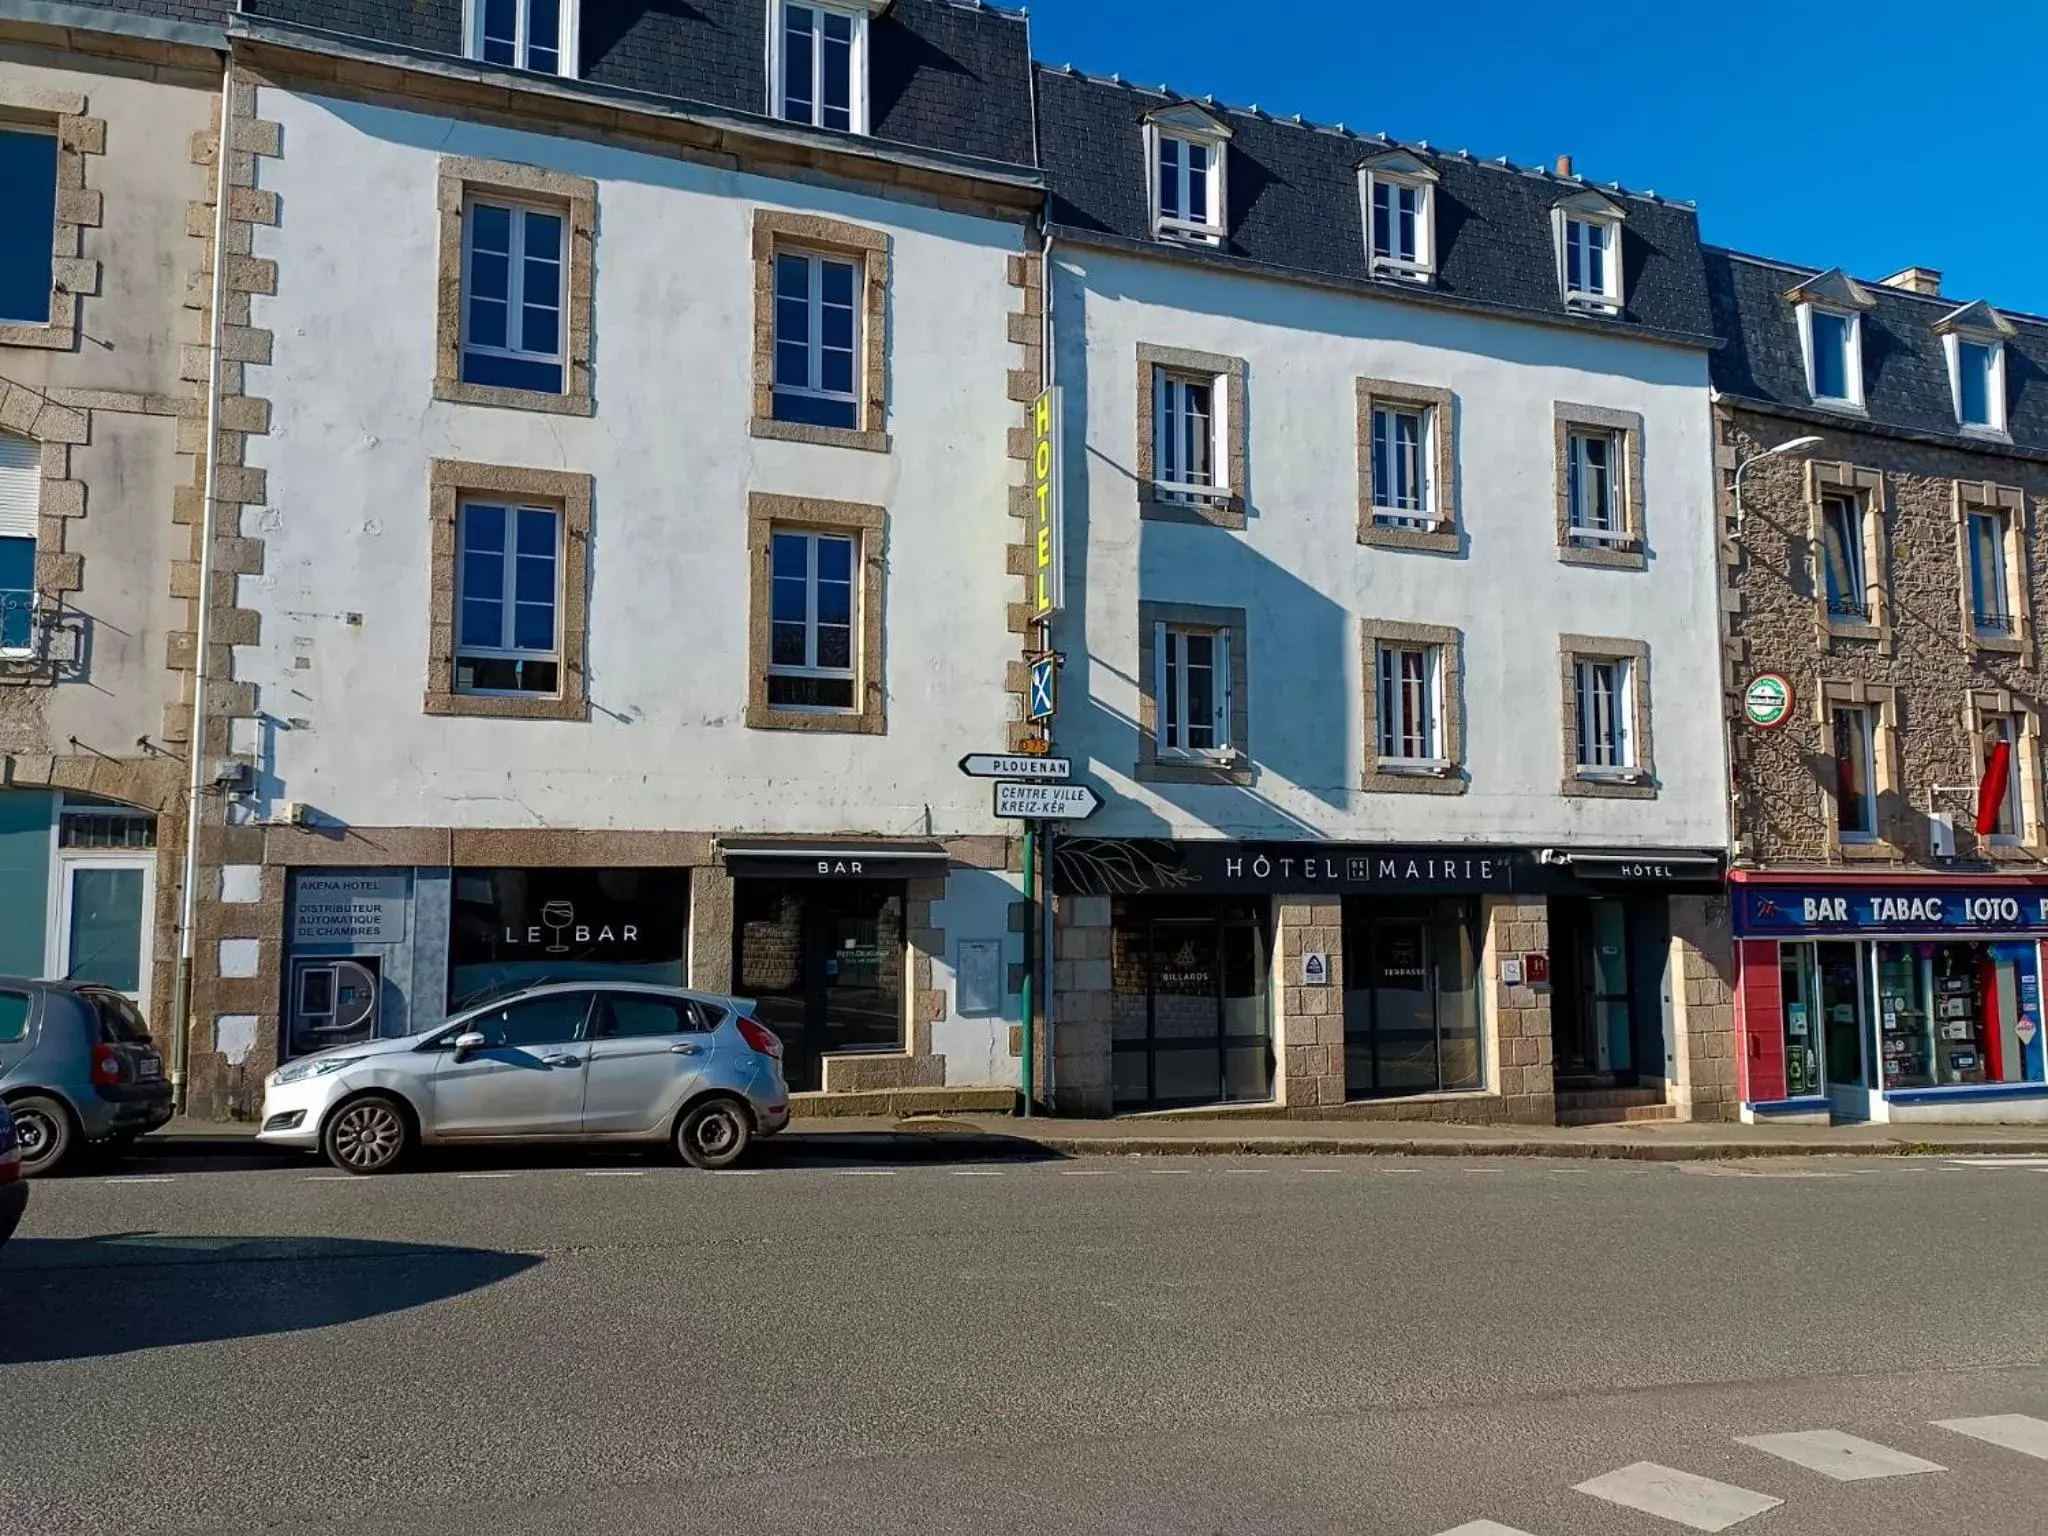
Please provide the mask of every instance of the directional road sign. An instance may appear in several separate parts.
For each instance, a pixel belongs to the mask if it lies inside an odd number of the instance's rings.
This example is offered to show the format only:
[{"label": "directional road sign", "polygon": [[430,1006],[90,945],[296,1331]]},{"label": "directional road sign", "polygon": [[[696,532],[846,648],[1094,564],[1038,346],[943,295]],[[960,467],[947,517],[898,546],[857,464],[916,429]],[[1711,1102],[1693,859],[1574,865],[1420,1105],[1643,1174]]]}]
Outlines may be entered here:
[{"label": "directional road sign", "polygon": [[998,818],[1076,820],[1085,818],[1101,807],[1101,799],[1093,788],[1081,784],[1013,783],[999,782],[994,785],[994,813]]},{"label": "directional road sign", "polygon": [[960,760],[960,769],[964,774],[975,777],[1026,780],[1063,781],[1071,778],[1071,760],[1063,757],[1037,756],[1014,754],[970,754]]}]

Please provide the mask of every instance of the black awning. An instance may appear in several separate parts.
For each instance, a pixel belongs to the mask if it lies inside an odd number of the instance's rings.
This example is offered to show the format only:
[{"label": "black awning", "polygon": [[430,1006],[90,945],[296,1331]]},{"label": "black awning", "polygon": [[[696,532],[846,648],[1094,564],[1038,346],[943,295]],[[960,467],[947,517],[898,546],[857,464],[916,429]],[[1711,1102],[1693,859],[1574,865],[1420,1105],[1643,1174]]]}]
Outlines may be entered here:
[{"label": "black awning", "polygon": [[733,877],[832,880],[865,879],[904,879],[945,875],[951,855],[943,844],[931,840],[843,839],[822,836],[806,838],[721,838],[716,846],[723,865]]},{"label": "black awning", "polygon": [[1622,853],[1563,852],[1545,861],[1563,864],[1574,875],[1587,881],[1638,884],[1720,882],[1725,878],[1725,856],[1695,851],[1651,851]]}]

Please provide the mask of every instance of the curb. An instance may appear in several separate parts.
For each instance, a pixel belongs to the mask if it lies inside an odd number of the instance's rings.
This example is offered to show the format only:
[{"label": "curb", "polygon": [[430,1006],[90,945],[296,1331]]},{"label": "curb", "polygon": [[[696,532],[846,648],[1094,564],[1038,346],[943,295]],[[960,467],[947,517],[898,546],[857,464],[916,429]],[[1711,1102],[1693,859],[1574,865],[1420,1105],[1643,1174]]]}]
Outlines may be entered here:
[{"label": "curb", "polygon": [[[806,1126],[781,1133],[771,1144],[796,1156],[815,1155],[979,1159],[1047,1157],[1266,1157],[1349,1156],[1458,1158],[1532,1158],[1650,1162],[1676,1162],[1858,1156],[2048,1155],[2048,1137],[2026,1140],[1947,1139],[1940,1141],[1709,1143],[1375,1139],[1276,1136],[1183,1138],[1148,1136],[1035,1136],[983,1131],[844,1132]],[[144,1136],[135,1149],[146,1156],[293,1156],[244,1134]]]}]

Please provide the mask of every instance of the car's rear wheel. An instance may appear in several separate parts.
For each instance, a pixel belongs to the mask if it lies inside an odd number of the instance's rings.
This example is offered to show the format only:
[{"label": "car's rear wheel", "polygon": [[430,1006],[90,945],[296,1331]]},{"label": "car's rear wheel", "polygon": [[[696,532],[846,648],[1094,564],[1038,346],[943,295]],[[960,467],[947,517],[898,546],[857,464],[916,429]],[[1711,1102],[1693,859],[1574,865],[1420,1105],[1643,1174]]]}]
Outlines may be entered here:
[{"label": "car's rear wheel", "polygon": [[54,1171],[68,1158],[76,1139],[70,1113],[62,1102],[48,1095],[30,1094],[8,1102],[8,1108],[15,1124],[21,1159],[21,1172],[24,1177],[36,1177]]},{"label": "car's rear wheel", "polygon": [[369,1095],[347,1102],[329,1118],[322,1135],[322,1150],[331,1164],[349,1173],[367,1175],[389,1172],[398,1167],[410,1149],[413,1136],[406,1112],[395,1100],[379,1095]]},{"label": "car's rear wheel", "polygon": [[689,1164],[700,1169],[717,1170],[732,1167],[746,1155],[753,1138],[752,1120],[745,1109],[733,1099],[719,1098],[702,1103],[687,1111],[678,1126],[676,1140],[679,1154]]}]

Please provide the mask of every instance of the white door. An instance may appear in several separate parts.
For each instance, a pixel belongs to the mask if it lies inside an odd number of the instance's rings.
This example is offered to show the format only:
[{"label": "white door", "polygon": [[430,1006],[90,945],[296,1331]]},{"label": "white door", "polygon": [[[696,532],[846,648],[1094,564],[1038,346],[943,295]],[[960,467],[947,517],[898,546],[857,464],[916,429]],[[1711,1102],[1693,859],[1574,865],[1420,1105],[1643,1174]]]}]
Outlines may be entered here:
[{"label": "white door", "polygon": [[151,960],[154,856],[95,855],[60,858],[57,908],[50,936],[51,974],[59,978],[94,982],[123,993],[141,1004],[147,994]]}]

